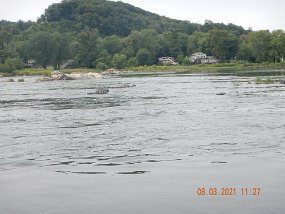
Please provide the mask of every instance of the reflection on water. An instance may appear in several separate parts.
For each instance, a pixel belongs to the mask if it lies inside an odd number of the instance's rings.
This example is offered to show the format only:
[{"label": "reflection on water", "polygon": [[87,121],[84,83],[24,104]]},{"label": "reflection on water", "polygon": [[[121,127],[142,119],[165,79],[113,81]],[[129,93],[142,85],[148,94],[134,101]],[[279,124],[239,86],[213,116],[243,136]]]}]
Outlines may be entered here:
[{"label": "reflection on water", "polygon": [[[153,186],[148,191],[163,199],[149,206],[160,211],[151,213],[176,213],[172,210],[165,210],[161,204],[171,201],[171,197],[164,200],[164,187],[171,186],[170,177],[181,179],[191,175],[208,184],[214,180],[200,172],[202,168],[213,175],[218,174],[214,167],[223,167],[223,171],[235,171],[231,173],[238,179],[244,179],[237,169],[243,170],[253,176],[259,176],[260,182],[273,184],[262,170],[271,169],[270,162],[279,163],[284,160],[285,124],[285,84],[253,85],[254,78],[242,76],[238,77],[233,75],[223,76],[176,74],[166,75],[146,75],[118,77],[99,80],[91,80],[48,82],[37,82],[35,78],[29,78],[23,83],[13,83],[1,82],[0,111],[0,147],[1,151],[0,162],[0,187],[7,187],[2,194],[10,199],[5,201],[0,195],[0,207],[10,213],[16,213],[20,210],[24,213],[38,213],[43,199],[50,200],[51,196],[39,195],[36,200],[39,205],[32,209],[20,204],[18,209],[9,204],[13,199],[10,187],[14,185],[13,181],[24,171],[27,177],[18,182],[18,188],[27,185],[35,188],[35,192],[46,188],[33,186],[28,179],[40,182],[42,178],[37,172],[45,173],[47,181],[41,181],[58,194],[56,178],[71,185],[82,186],[86,194],[100,201],[101,213],[116,213],[111,207],[104,211],[103,207],[107,204],[101,193],[94,193],[95,184],[85,179],[91,189],[84,189],[81,179],[93,178],[102,184],[101,189],[106,200],[113,197],[107,194],[117,190],[110,190],[104,185],[118,183],[118,187],[133,188],[134,176],[143,180],[136,181],[143,188]],[[69,211],[59,212],[60,205],[55,204],[55,209],[41,210],[41,213],[75,213],[81,207],[86,207],[87,213],[94,208],[85,197],[86,203],[73,204],[67,199],[65,204],[70,207]],[[124,189],[113,194],[124,196],[120,201],[121,205],[136,199],[149,201],[145,199],[146,195],[133,197]],[[109,86],[110,92],[106,95],[98,95],[93,93],[99,85]],[[189,203],[172,204],[173,209],[180,207],[181,213],[189,213]],[[256,164],[254,175],[246,166],[265,161],[262,167]],[[187,184],[200,185],[193,180],[183,180],[178,184],[185,187]],[[285,168],[277,164],[279,169],[271,173],[284,179],[280,169]],[[175,196],[180,187],[176,190],[168,189],[168,194]],[[277,202],[276,213],[285,208]],[[133,213],[128,209],[122,209],[119,213]],[[165,172],[169,177],[158,183]],[[75,175],[82,177],[75,181],[69,180]],[[73,194],[83,194],[79,187]],[[135,203],[132,208],[137,210],[140,206]],[[128,184],[122,183],[122,179],[127,179]],[[184,200],[190,200],[193,195]],[[197,208],[202,204],[197,203]],[[192,212],[199,213],[196,209]],[[65,189],[66,193],[71,190]]]}]

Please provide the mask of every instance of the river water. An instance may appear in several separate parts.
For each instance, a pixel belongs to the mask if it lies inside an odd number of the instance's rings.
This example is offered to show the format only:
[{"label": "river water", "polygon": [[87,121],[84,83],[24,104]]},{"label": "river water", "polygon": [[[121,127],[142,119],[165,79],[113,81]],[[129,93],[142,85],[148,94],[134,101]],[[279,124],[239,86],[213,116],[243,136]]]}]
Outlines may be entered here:
[{"label": "river water", "polygon": [[[26,77],[24,82],[7,83],[5,77],[0,80],[0,214],[75,214],[79,213],[122,214],[224,213],[285,213],[285,207],[285,84],[254,84],[255,77],[227,75],[158,74],[156,75],[134,75],[85,80],[69,81],[37,82],[37,77]],[[94,94],[97,86],[107,85],[111,91],[106,95]],[[236,195],[221,195],[222,188],[236,188]],[[197,195],[198,188],[206,188],[206,195]],[[209,188],[216,188],[218,192],[215,196],[209,194]],[[259,195],[253,194],[253,188],[260,188]],[[248,194],[244,193],[245,188],[248,188]]]}]

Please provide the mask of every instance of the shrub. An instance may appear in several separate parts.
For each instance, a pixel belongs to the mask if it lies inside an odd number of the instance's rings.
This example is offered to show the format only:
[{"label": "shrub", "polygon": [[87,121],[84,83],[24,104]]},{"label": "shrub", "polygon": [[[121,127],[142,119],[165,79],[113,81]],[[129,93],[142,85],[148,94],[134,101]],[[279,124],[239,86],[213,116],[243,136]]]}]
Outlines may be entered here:
[{"label": "shrub", "polygon": [[101,62],[98,62],[96,66],[96,69],[102,71],[106,70],[108,67],[105,63]]},{"label": "shrub", "polygon": [[10,73],[16,70],[22,69],[24,68],[24,64],[22,60],[20,59],[10,59],[10,58],[5,60],[4,64],[0,64],[0,72],[9,73]]}]

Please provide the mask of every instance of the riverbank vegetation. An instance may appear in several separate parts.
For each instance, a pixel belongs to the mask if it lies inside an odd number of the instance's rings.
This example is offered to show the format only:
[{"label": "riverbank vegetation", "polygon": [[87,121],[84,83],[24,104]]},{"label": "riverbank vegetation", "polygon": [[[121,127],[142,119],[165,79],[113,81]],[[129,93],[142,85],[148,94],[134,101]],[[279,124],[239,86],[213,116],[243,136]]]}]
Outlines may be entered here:
[{"label": "riverbank vegetation", "polygon": [[280,83],[285,84],[285,79],[278,79],[269,77],[265,78],[263,76],[263,78],[258,76],[257,78],[256,76],[255,83],[256,84],[271,84]]},{"label": "riverbank vegetation", "polygon": [[[211,64],[195,65],[185,66],[181,65],[173,66],[164,66],[160,65],[142,66],[130,67],[118,70],[119,75],[125,74],[136,73],[160,72],[167,73],[171,72],[180,73],[234,73],[237,75],[246,73],[252,71],[250,75],[257,76],[261,73],[264,75],[280,75],[285,74],[285,71],[283,71],[284,63],[254,63],[234,62],[229,63]],[[2,73],[2,76],[32,76],[37,75],[46,76],[50,76],[54,70],[53,66],[46,69],[40,68],[27,68],[18,70],[8,73]],[[95,73],[93,72],[101,73],[103,70],[94,69],[90,68],[74,68],[70,69],[64,69],[60,72],[67,74],[74,73]]]},{"label": "riverbank vegetation", "polygon": [[207,73],[212,72],[231,72],[236,71],[236,72],[240,71],[257,70],[270,70],[274,69],[279,70],[283,69],[285,63],[282,62],[278,63],[252,63],[237,61],[233,62],[226,63],[212,64],[202,64],[186,66],[185,65],[171,66],[163,66],[157,65],[147,66],[143,66],[131,67],[127,68],[128,71],[147,72],[159,71],[163,72],[167,71],[178,72],[199,73],[203,72]]},{"label": "riverbank vegetation", "polygon": [[[174,20],[151,13],[125,3],[100,0],[65,0],[60,3],[51,5],[36,22],[26,22],[20,21],[16,22],[0,21],[0,72],[8,74],[36,74],[40,73],[48,75],[50,65],[55,69],[61,69],[69,66],[68,61],[76,68],[95,69],[99,71],[111,68],[135,71],[164,71],[168,70],[193,72],[206,71],[242,70],[249,68],[255,69],[278,68],[284,68],[282,62],[285,55],[285,33],[282,29],[271,32],[265,30],[257,31],[247,30],[233,24],[214,23],[208,20],[203,25],[184,21]],[[200,52],[217,57],[221,63],[213,65],[191,65],[189,58],[193,52]],[[158,58],[165,56],[175,57],[179,63],[179,66],[158,66]],[[38,69],[28,69],[20,70],[26,67],[35,67]],[[29,59],[36,63],[29,63]]]}]

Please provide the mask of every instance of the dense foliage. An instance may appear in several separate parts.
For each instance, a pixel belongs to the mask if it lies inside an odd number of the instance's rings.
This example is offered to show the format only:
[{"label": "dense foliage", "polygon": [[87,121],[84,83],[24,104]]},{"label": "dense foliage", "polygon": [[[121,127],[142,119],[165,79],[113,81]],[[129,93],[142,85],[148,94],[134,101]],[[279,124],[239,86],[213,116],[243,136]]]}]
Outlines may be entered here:
[{"label": "dense foliage", "polygon": [[19,21],[15,23],[0,20],[0,72],[10,72],[16,69],[23,68],[30,58],[36,60],[38,64],[44,68],[51,65],[58,69],[67,59],[74,59],[79,67],[105,69],[111,67],[121,69],[129,66],[148,65],[156,64],[159,57],[166,56],[176,57],[180,64],[188,65],[190,61],[185,58],[197,51],[216,56],[222,61],[237,60],[242,60],[250,62],[277,62],[284,58],[285,52],[285,32],[281,30],[271,32],[267,31],[261,31],[253,32],[232,24],[226,25],[212,22],[208,20],[202,25],[184,21],[174,20],[151,13],[125,3],[102,0],[64,0],[60,3],[51,5],[39,19],[36,23]]}]

